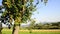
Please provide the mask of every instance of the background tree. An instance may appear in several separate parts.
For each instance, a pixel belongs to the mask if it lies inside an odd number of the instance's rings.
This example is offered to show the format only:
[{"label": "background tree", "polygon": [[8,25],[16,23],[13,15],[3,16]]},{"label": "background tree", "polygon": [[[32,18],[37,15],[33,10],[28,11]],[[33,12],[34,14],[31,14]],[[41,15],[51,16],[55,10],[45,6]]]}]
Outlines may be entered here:
[{"label": "background tree", "polygon": [[30,34],[32,33],[32,28],[34,28],[35,20],[36,19],[30,19],[30,23],[31,22],[29,27],[28,28]]},{"label": "background tree", "polygon": [[[3,17],[9,16],[10,18],[10,22],[11,24],[13,18],[15,22],[14,25],[12,34],[18,34],[19,28],[20,25],[18,24],[25,22],[30,19],[30,18],[32,14],[32,13],[36,7],[39,2],[39,0],[35,0],[37,1],[35,4],[34,0],[3,0],[2,3],[5,8],[5,12],[3,13]],[[47,0],[43,1],[46,3],[45,1]],[[34,1],[35,5],[33,3]]]}]

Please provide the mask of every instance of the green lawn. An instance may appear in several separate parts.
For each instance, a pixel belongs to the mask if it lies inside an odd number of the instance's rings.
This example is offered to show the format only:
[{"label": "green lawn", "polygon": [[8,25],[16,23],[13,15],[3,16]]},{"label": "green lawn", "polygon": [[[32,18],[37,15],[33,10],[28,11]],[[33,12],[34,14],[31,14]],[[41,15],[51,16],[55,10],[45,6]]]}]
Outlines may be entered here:
[{"label": "green lawn", "polygon": [[[31,34],[60,34],[60,32],[32,32]],[[1,34],[11,34],[11,31],[5,31]],[[29,32],[19,32],[19,34],[30,34]]]},{"label": "green lawn", "polygon": [[[19,31],[19,34],[60,34],[60,31],[51,31],[47,30],[49,31],[45,31],[41,30],[43,31],[32,31],[32,33],[29,33],[29,30],[28,32],[26,31]],[[10,30],[8,31],[5,30],[5,32],[3,29],[2,34],[11,34],[12,32]]]}]

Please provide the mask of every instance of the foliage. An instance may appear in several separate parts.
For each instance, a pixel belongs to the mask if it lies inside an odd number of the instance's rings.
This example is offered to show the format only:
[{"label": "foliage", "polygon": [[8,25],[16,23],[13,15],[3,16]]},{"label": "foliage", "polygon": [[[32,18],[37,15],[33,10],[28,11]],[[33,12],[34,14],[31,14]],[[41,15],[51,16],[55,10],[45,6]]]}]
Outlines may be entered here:
[{"label": "foliage", "polygon": [[42,23],[34,25],[34,28],[32,29],[60,29],[60,22],[51,22],[53,23],[49,23],[41,24]]},{"label": "foliage", "polygon": [[33,1],[35,0],[3,0],[3,2],[2,3],[6,10],[5,11],[3,14],[4,18],[6,16],[10,16],[11,20],[12,18],[17,22],[19,22],[17,23],[28,21],[26,20],[30,19],[31,16],[33,11],[34,11],[35,8],[38,3],[37,1],[36,5],[33,5]]},{"label": "foliage", "polygon": [[[35,22],[33,23],[31,23],[29,27],[25,27],[25,28],[30,29],[60,29],[60,22],[52,22],[50,23],[51,22],[47,23],[42,24],[44,23],[39,23],[35,24]],[[24,29],[23,27],[22,29]]]},{"label": "foliage", "polygon": [[[3,2],[2,3],[5,8],[5,12],[3,14],[4,17],[9,16],[11,19],[10,20],[13,18],[15,20],[15,24],[17,21],[18,23],[22,22],[26,22],[29,18],[30,20],[30,18],[32,14],[32,13],[36,7],[39,3],[39,0],[36,0],[37,2],[36,3],[34,2],[35,0],[3,0]],[[42,3],[42,1],[46,4],[48,0],[41,0]],[[35,5],[33,4],[35,3]]]}]

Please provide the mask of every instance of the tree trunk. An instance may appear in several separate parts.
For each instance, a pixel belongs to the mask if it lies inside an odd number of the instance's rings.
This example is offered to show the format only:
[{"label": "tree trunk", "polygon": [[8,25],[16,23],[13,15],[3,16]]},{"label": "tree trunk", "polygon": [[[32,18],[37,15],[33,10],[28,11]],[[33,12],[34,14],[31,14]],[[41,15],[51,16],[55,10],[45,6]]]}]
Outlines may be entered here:
[{"label": "tree trunk", "polygon": [[14,24],[13,29],[13,30],[12,34],[19,34],[19,25]]},{"label": "tree trunk", "polygon": [[2,23],[0,23],[0,34],[2,34]]}]

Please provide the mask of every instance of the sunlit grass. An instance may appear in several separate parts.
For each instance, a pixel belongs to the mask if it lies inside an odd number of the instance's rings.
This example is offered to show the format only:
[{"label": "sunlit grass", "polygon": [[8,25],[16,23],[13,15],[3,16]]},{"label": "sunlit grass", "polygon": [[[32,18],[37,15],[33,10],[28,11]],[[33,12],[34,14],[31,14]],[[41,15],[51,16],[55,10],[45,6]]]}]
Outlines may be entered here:
[{"label": "sunlit grass", "polygon": [[[32,30],[32,33],[29,32],[29,30],[24,31],[26,30],[21,30],[20,29],[19,34],[60,34],[60,30]],[[10,29],[3,29],[2,32],[2,34],[12,34],[12,30]]]}]

